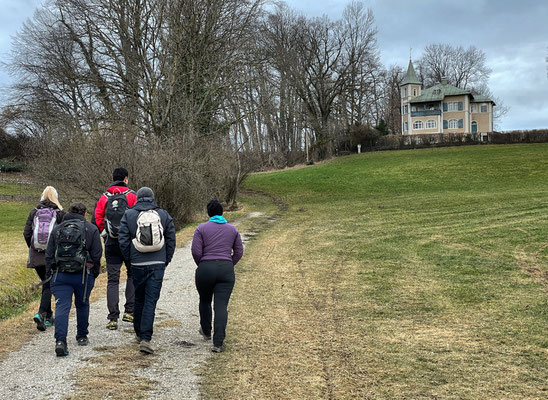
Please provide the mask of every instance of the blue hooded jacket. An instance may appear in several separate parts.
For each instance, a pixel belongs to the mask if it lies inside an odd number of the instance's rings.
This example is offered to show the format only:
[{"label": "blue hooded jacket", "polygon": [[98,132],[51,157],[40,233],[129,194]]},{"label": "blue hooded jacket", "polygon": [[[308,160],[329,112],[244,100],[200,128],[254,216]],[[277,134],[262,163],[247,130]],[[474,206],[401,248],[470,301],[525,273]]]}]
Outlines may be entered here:
[{"label": "blue hooded jacket", "polygon": [[[143,197],[138,199],[136,203],[132,208],[127,210],[121,220],[119,229],[118,238],[120,248],[125,260],[133,266],[139,266],[165,264],[169,264],[174,254],[176,243],[175,228],[172,218],[167,211],[159,208],[152,197]],[[164,232],[165,244],[161,249],[155,252],[143,253],[136,250],[132,242],[136,236],[137,226],[137,221],[140,211],[156,210],[160,216]]]}]

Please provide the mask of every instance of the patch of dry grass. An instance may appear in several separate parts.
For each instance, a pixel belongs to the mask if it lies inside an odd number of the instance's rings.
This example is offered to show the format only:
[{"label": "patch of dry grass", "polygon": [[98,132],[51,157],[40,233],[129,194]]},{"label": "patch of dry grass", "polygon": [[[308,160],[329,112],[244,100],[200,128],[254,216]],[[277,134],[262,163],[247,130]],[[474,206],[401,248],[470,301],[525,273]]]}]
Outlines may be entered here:
[{"label": "patch of dry grass", "polygon": [[75,381],[76,394],[64,396],[65,400],[81,399],[90,400],[109,398],[118,400],[147,398],[148,392],[153,389],[156,381],[139,375],[139,371],[148,368],[156,362],[156,357],[140,354],[137,344],[129,345],[114,347],[105,346],[95,349],[105,353],[89,360],[95,365],[79,369],[71,378]]},{"label": "patch of dry grass", "polygon": [[177,327],[182,325],[181,321],[177,320],[169,319],[167,319],[154,324],[155,328],[173,327]]}]

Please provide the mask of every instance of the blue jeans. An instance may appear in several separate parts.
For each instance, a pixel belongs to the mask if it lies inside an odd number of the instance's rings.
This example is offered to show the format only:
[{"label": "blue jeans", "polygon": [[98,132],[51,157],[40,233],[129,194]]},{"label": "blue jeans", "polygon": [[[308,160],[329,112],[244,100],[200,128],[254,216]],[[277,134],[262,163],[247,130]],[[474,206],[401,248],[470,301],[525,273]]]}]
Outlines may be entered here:
[{"label": "blue jeans", "polygon": [[153,326],[154,322],[156,305],[160,295],[165,268],[165,264],[155,264],[157,265],[137,266],[131,266],[133,281],[135,288],[134,321],[134,329],[137,336],[142,340],[150,341],[153,333]]},{"label": "blue jeans", "polygon": [[73,293],[76,310],[77,322],[77,338],[88,336],[89,316],[89,295],[94,285],[95,279],[92,274],[85,274],[83,284],[82,281],[83,275],[80,273],[64,273],[60,272],[54,274],[51,281],[51,290],[56,300],[55,315],[55,340],[66,341],[68,326],[69,313],[71,308]]}]

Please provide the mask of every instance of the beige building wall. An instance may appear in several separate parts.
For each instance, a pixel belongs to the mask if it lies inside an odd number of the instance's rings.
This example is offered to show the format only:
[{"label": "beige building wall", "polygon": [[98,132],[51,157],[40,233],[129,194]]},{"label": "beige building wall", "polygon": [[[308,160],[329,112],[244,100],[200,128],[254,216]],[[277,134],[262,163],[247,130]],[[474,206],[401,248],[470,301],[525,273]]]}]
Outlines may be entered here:
[{"label": "beige building wall", "polygon": [[[467,131],[466,126],[466,104],[465,95],[458,96],[446,96],[442,103],[457,102],[462,102],[463,106],[462,111],[442,112],[442,122],[441,131],[445,133],[464,133]],[[443,129],[443,119],[448,121],[454,119],[463,121],[463,128],[453,128]],[[442,111],[443,109],[443,103],[442,105]]]},{"label": "beige building wall", "polygon": [[421,129],[413,129],[412,134],[420,135],[421,134],[428,134],[439,133],[440,131],[439,121],[438,116],[431,116],[427,117],[413,117],[411,122],[415,123],[415,121],[422,121],[423,123],[423,127],[426,127],[426,124],[428,120],[432,120],[436,121],[436,128],[428,129],[425,128]]},{"label": "beige building wall", "polygon": [[[489,123],[490,118],[489,117],[489,112],[485,113],[481,113],[477,112],[479,113],[472,113],[471,116],[471,121],[476,121],[478,125],[478,132],[491,132],[491,129]],[[478,110],[479,108],[479,103],[478,105]]]}]

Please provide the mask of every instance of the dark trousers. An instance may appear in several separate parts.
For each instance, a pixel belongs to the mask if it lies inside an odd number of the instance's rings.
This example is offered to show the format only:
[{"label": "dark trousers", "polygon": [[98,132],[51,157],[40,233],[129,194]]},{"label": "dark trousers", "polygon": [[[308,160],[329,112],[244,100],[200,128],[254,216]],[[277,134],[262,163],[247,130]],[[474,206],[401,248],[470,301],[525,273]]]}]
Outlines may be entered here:
[{"label": "dark trousers", "polygon": [[[50,281],[43,284],[39,309],[39,314],[43,315],[47,318],[51,318],[52,314],[53,314],[51,306],[51,290]],[[46,266],[36,266],[35,269],[41,281],[44,281],[46,278]]]},{"label": "dark trousers", "polygon": [[120,250],[118,240],[107,236],[105,239],[105,255],[107,266],[107,273],[108,277],[107,284],[107,306],[109,313],[107,318],[110,320],[117,320],[120,314],[119,303],[119,284],[121,267],[123,263],[126,265],[127,273],[127,278],[125,290],[125,300],[124,311],[127,313],[133,313],[134,307],[135,291],[132,276],[131,266],[126,263]]},{"label": "dark trousers", "polygon": [[157,265],[139,266],[131,266],[135,288],[134,325],[134,329],[137,336],[142,340],[150,341],[153,333],[153,326],[154,322],[156,305],[160,295],[165,269],[165,264],[155,264]]},{"label": "dark trousers", "polygon": [[[108,276],[107,285],[107,307],[109,312],[108,317],[109,320],[117,320],[120,314],[119,303],[119,285],[121,268],[122,264],[107,264],[107,272]],[[125,313],[133,313],[134,309],[135,295],[135,290],[133,281],[131,268],[126,265],[127,271],[127,277],[125,291],[125,297],[126,301],[124,307]]]},{"label": "dark trousers", "polygon": [[60,272],[53,275],[51,283],[51,290],[56,299],[55,318],[55,340],[66,341],[68,326],[69,313],[71,308],[73,294],[76,309],[77,325],[77,338],[88,336],[89,304],[89,295],[94,285],[95,279],[91,274],[84,274],[84,283],[82,283],[83,277],[82,273],[64,273]]},{"label": "dark trousers", "polygon": [[200,263],[196,271],[195,280],[200,299],[199,303],[200,321],[201,327],[205,335],[210,335],[212,328],[212,312],[211,303],[213,298],[215,316],[213,330],[213,344],[216,346],[221,346],[225,338],[228,315],[227,307],[235,282],[234,266],[230,261],[220,260],[215,261],[205,261]]}]

